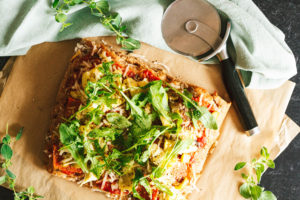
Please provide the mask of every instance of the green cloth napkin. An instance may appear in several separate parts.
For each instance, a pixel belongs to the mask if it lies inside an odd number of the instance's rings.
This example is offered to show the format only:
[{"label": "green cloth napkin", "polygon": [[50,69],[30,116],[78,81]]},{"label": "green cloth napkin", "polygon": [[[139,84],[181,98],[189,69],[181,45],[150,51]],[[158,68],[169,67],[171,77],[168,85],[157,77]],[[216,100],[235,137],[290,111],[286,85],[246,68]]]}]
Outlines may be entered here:
[{"label": "green cloth napkin", "polygon": [[[284,82],[297,73],[296,68],[295,59],[291,51],[284,41],[284,35],[279,29],[272,25],[251,0],[209,0],[214,6],[225,14],[230,20],[232,24],[231,38],[233,46],[229,45],[229,52],[235,61],[237,68],[243,69],[243,77],[249,88],[274,88],[279,86]],[[93,36],[111,35],[112,33],[104,28],[99,22],[97,17],[90,15],[90,10],[79,6],[71,11],[68,22],[73,22],[73,25],[69,27],[62,32],[59,32],[60,24],[56,23],[50,0],[0,0],[0,56],[15,55],[24,55],[32,45],[38,44],[47,41],[59,41],[69,39]],[[131,36],[142,41],[163,49],[171,51],[167,46],[164,41],[161,34],[161,21],[163,13],[172,0],[109,0],[112,9],[119,12],[128,28]]]}]

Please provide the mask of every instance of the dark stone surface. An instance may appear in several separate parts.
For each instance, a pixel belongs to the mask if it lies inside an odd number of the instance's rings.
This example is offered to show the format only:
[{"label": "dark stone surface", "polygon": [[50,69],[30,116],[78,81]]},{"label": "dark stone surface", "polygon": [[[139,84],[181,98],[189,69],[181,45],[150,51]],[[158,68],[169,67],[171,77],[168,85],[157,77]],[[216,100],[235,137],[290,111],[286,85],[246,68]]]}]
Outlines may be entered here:
[{"label": "dark stone surface", "polygon": [[[300,135],[298,135],[284,152],[275,160],[276,166],[275,170],[269,169],[263,174],[261,185],[263,186],[268,190],[273,191],[279,200],[296,200],[300,199]],[[281,29],[286,34],[286,41],[294,53],[297,61],[298,73],[300,69],[300,0],[253,0],[273,24]],[[296,87],[294,91],[286,112],[297,124],[300,124],[300,76],[299,74],[294,77],[291,80],[297,83]],[[7,189],[0,187],[0,200],[12,200],[13,198],[12,193]],[[3,66],[7,59],[2,57],[0,60],[0,69]]]},{"label": "dark stone surface", "polygon": [[[300,200],[300,135],[298,135],[287,148],[275,161],[276,167],[274,170],[268,169],[264,175],[263,174],[261,185],[265,187],[267,190],[271,190],[277,196],[279,200]],[[299,74],[300,68],[300,0],[253,0],[273,24],[282,30],[285,34],[287,43],[292,50],[296,58],[298,72]],[[299,126],[300,122],[300,76],[298,73],[297,75],[290,79],[295,82],[296,86],[286,112],[288,116],[292,118]]]}]

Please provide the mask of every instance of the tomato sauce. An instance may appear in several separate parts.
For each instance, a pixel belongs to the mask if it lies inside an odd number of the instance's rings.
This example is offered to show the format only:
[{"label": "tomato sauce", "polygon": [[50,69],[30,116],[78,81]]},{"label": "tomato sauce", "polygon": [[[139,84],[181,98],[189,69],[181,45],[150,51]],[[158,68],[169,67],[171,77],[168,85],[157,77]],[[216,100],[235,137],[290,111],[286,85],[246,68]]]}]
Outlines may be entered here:
[{"label": "tomato sauce", "polygon": [[146,69],[144,70],[143,71],[143,77],[148,79],[150,81],[161,80],[159,78],[152,73],[153,72],[147,69]]},{"label": "tomato sauce", "polygon": [[210,113],[211,111],[211,113],[215,111],[215,110],[212,105],[211,107],[210,106],[210,103],[208,102],[204,99],[203,98],[201,102],[199,102],[200,100],[200,96],[196,96],[198,97],[192,97],[192,100],[196,101],[197,103],[201,103],[201,106],[208,108],[209,108],[209,106],[210,108],[209,110]]},{"label": "tomato sauce", "polygon": [[72,166],[68,166],[66,167],[62,166],[59,162],[59,156],[56,145],[53,145],[53,166],[54,170],[59,170],[59,171],[68,175],[77,174],[81,174],[84,172],[80,169],[82,168],[77,168]]},{"label": "tomato sauce", "polygon": [[203,148],[205,147],[207,141],[206,140],[206,135],[204,130],[202,136],[197,138],[197,141],[200,147]]},{"label": "tomato sauce", "polygon": [[[111,188],[112,183],[108,181],[106,181],[104,186],[103,187],[102,189],[102,184],[103,180],[99,181],[97,181],[96,184],[98,187],[104,191],[108,192],[112,194],[120,194],[121,192],[121,190],[117,188],[117,189],[112,190],[112,186]],[[117,183],[117,180],[116,181]]]},{"label": "tomato sauce", "polygon": [[157,199],[158,194],[158,190],[157,189],[153,189],[152,192],[152,199],[150,200],[157,200],[158,198]]}]

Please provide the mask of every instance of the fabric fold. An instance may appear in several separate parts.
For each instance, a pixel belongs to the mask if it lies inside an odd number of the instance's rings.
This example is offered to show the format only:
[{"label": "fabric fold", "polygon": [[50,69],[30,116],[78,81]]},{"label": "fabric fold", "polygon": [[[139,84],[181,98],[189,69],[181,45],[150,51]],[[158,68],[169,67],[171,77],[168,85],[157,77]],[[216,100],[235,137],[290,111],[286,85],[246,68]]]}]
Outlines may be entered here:
[{"label": "fabric fold", "polygon": [[[207,0],[212,4],[221,12],[226,14],[232,24],[231,38],[233,46],[229,45],[229,53],[234,59],[238,68],[243,70],[243,78],[250,88],[268,89],[277,87],[297,73],[295,59],[292,52],[285,42],[283,33],[271,23],[251,0]],[[103,27],[99,22],[98,18],[91,15],[88,8],[83,8],[82,5],[70,10],[68,22],[74,23],[62,32],[59,32],[61,26],[54,19],[55,12],[51,7],[51,1],[47,0],[4,0],[0,2],[0,56],[17,55],[22,55],[26,53],[31,46],[47,41],[51,42],[77,38],[97,36],[103,36],[112,35],[112,33]],[[119,12],[131,36],[144,42],[165,50],[171,51],[162,38],[161,29],[161,22],[164,10],[173,0],[109,0],[110,5],[112,10]]]}]

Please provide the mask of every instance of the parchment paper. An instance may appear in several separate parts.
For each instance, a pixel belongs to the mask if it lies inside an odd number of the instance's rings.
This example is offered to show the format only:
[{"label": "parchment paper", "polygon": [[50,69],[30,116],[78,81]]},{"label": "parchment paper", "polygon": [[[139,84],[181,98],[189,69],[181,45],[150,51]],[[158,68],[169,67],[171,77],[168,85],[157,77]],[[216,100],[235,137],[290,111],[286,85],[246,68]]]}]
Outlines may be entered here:
[{"label": "parchment paper", "polygon": [[[45,158],[43,153],[44,145],[44,139],[49,127],[50,114],[54,105],[58,88],[73,52],[77,40],[72,40],[55,43],[44,43],[33,47],[25,56],[21,56],[16,59],[11,73],[0,99],[0,124],[1,136],[4,135],[6,123],[9,123],[10,134],[14,135],[21,126],[25,126],[23,137],[13,145],[14,152],[11,170],[17,175],[17,186],[22,189],[31,185],[36,188],[37,194],[44,195],[46,200],[82,200],[107,199],[102,193],[93,192],[86,188],[81,188],[74,183],[50,175],[45,168]],[[248,161],[254,157],[258,156],[261,147],[266,145],[274,159],[287,146],[300,130],[298,126],[284,114],[295,84],[288,81],[278,89],[270,90],[246,90],[255,115],[262,131],[259,135],[248,137],[243,131],[237,115],[232,106],[220,130],[222,134],[212,155],[208,157],[202,176],[197,184],[199,191],[195,191],[190,198],[196,200],[242,199],[238,192],[238,188],[242,181],[240,173],[233,170],[236,163],[240,161]],[[221,79],[220,66],[206,66],[191,60],[183,56],[171,53],[143,44],[141,49],[134,53],[143,55],[149,60],[166,64],[169,68],[171,74],[178,76],[183,80],[200,86],[211,92],[217,91],[224,99],[229,100]],[[106,37],[105,40],[109,43],[114,44],[114,38]]]}]

